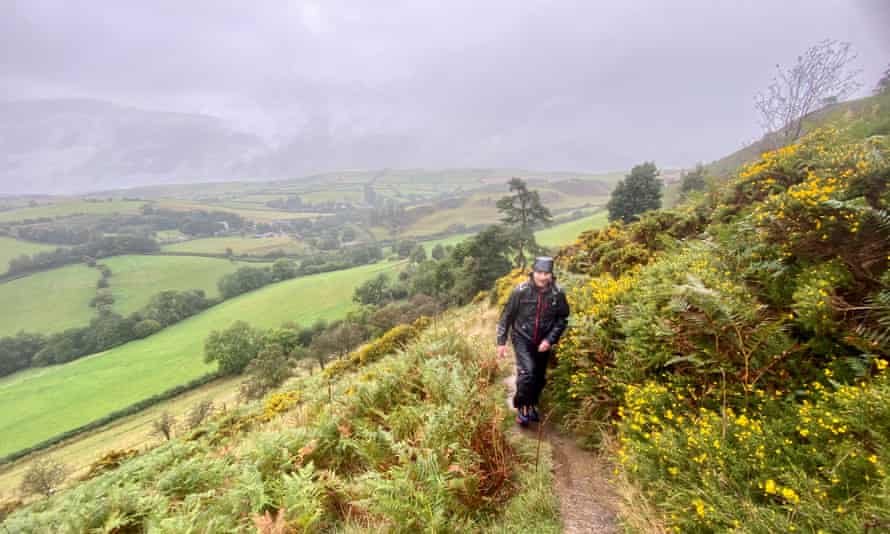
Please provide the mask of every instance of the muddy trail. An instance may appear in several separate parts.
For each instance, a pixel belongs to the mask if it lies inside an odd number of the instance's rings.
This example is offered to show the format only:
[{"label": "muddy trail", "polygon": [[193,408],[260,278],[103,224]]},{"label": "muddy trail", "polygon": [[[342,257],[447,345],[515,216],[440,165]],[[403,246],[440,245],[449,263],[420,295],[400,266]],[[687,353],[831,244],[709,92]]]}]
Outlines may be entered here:
[{"label": "muddy trail", "polygon": [[[617,514],[619,498],[609,482],[609,464],[594,453],[581,449],[570,436],[565,435],[545,420],[544,424],[531,424],[528,428],[515,427],[515,431],[531,441],[541,439],[550,445],[554,470],[554,485],[558,496],[564,532],[568,534],[609,533],[621,532],[617,520]],[[493,309],[487,309],[473,330],[472,335],[485,336],[493,341],[497,311]],[[511,348],[503,364],[509,365],[511,372],[503,381],[506,388],[505,403],[513,413],[512,399],[515,388],[515,368]]]}]

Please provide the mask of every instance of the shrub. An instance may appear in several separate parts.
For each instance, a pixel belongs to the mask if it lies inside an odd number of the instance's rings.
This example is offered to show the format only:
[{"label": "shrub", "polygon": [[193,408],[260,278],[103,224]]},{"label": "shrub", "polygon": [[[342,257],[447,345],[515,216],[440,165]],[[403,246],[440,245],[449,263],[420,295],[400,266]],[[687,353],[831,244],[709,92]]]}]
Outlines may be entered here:
[{"label": "shrub", "polygon": [[52,459],[40,459],[31,463],[24,473],[20,485],[20,490],[24,495],[35,494],[41,494],[45,496],[51,495],[61,484],[65,479],[69,469],[64,465]]}]

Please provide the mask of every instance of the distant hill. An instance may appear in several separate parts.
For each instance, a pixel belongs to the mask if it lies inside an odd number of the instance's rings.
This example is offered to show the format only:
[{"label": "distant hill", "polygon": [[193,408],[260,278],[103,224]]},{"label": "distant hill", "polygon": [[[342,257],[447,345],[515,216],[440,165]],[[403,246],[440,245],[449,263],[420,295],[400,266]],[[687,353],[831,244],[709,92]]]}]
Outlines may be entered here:
[{"label": "distant hill", "polygon": [[[890,93],[886,92],[884,94],[843,102],[825,107],[810,114],[804,120],[804,133],[829,124],[845,124],[856,130],[853,134],[859,137],[879,134],[890,135]],[[762,153],[773,149],[775,136],[771,133],[757,141],[708,165],[710,173],[717,176],[727,176],[740,166],[758,159]]]},{"label": "distant hill", "polygon": [[69,100],[0,101],[0,193],[50,192],[67,193],[152,184],[219,180],[243,175],[249,160],[267,149],[259,137],[232,130],[220,119],[204,115],[149,111],[119,106],[107,102],[69,99]]}]

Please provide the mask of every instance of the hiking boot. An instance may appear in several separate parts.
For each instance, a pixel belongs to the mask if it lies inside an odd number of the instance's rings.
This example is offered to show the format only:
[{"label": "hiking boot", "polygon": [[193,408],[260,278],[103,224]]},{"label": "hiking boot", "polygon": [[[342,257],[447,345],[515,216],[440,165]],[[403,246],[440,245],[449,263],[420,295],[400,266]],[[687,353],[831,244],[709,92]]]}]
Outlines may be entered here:
[{"label": "hiking boot", "polygon": [[527,427],[529,424],[529,418],[528,416],[521,413],[522,412],[517,412],[516,418],[516,422],[519,426],[523,427]]},{"label": "hiking boot", "polygon": [[536,408],[534,407],[533,407],[529,409],[528,418],[528,420],[535,423],[540,422],[540,417],[538,412]]}]

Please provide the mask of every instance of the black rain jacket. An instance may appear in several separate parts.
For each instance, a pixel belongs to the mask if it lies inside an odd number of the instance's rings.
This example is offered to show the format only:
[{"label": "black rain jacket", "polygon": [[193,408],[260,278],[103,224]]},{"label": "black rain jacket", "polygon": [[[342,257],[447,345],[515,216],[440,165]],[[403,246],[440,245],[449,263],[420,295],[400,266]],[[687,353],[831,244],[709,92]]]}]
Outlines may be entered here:
[{"label": "black rain jacket", "polygon": [[510,331],[512,328],[514,343],[518,338],[536,346],[545,339],[552,345],[556,345],[566,328],[570,311],[565,293],[553,280],[548,288],[539,291],[531,278],[521,283],[513,290],[503,311],[497,329],[497,345],[505,345]]}]

